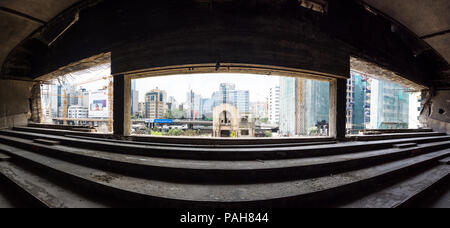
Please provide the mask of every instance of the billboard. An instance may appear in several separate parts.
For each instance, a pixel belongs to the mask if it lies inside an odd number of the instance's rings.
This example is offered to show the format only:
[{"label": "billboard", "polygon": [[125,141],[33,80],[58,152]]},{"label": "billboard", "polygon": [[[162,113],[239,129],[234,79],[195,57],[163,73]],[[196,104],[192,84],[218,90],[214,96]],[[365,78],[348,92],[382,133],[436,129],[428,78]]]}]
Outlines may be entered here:
[{"label": "billboard", "polygon": [[102,90],[100,91],[90,92],[89,97],[89,118],[108,118],[108,91],[106,90]]}]

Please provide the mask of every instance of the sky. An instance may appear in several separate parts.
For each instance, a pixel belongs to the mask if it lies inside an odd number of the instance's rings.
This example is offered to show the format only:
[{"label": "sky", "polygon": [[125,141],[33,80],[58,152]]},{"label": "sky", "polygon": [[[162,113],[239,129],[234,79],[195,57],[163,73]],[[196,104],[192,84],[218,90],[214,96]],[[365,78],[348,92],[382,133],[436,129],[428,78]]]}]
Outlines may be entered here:
[{"label": "sky", "polygon": [[181,75],[155,77],[149,78],[137,79],[136,88],[139,92],[139,102],[145,102],[145,94],[152,89],[158,88],[166,91],[168,96],[174,96],[177,101],[181,103],[186,101],[186,95],[190,88],[196,93],[201,94],[203,98],[211,98],[212,93],[219,90],[219,85],[222,83],[234,83],[237,90],[249,90],[250,98],[250,102],[265,102],[268,95],[269,89],[279,85],[279,76],[256,75],[250,74],[236,74],[214,73],[212,74],[203,74]]}]

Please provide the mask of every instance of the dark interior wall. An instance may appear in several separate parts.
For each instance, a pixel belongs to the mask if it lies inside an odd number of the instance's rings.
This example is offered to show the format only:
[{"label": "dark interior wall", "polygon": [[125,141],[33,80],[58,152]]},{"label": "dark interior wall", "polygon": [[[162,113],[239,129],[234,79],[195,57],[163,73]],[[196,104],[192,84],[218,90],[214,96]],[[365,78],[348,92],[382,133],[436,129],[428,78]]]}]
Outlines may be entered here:
[{"label": "dark interior wall", "polygon": [[432,68],[414,56],[413,43],[404,39],[404,34],[392,30],[390,22],[383,18],[369,13],[361,6],[351,1],[331,0],[328,13],[323,15],[301,7],[296,0],[246,1],[242,0],[210,1],[187,0],[183,1],[166,0],[144,1],[106,1],[81,11],[80,20],[53,44],[34,58],[32,76],[36,77],[53,71],[68,64],[102,53],[112,51],[112,71],[116,73],[153,67],[199,63],[232,62],[282,66],[298,68],[342,75],[348,75],[348,56],[353,55],[375,62],[404,76],[417,83],[428,85],[435,74]]},{"label": "dark interior wall", "polygon": [[16,126],[22,126],[27,124],[28,119],[30,116],[30,99],[32,95],[31,91],[35,83],[31,82],[18,81],[8,80],[0,80],[0,128],[10,128]]},{"label": "dark interior wall", "polygon": [[341,41],[332,38],[313,23],[319,23],[320,17],[315,13],[300,7],[291,1],[225,1],[218,3],[191,1],[166,1],[129,1],[125,4],[114,1],[108,1],[81,12],[79,21],[54,44],[50,47],[46,55],[36,59],[41,62],[34,68],[33,75],[39,76],[63,66],[99,53],[112,51],[112,73],[120,73],[132,70],[164,66],[221,62],[269,65],[298,68],[348,76],[348,52]]},{"label": "dark interior wall", "polygon": [[322,14],[300,7],[297,0],[260,0],[256,1],[232,0],[217,0],[211,1],[189,0],[182,1],[168,0],[141,1],[131,0],[126,2],[107,0],[80,12],[80,20],[53,44],[49,47],[33,42],[33,49],[37,50],[32,59],[32,77],[37,77],[54,71],[61,67],[101,53],[112,52],[112,67],[113,73],[163,66],[223,62],[271,65],[306,69],[341,75],[348,75],[348,55],[356,56],[378,64],[399,74],[417,83],[430,86],[433,79],[437,78],[438,67],[426,60],[426,54],[417,54],[423,47],[399,28],[394,28],[391,22],[380,16],[372,14],[353,1],[347,0],[330,0],[327,14]]}]

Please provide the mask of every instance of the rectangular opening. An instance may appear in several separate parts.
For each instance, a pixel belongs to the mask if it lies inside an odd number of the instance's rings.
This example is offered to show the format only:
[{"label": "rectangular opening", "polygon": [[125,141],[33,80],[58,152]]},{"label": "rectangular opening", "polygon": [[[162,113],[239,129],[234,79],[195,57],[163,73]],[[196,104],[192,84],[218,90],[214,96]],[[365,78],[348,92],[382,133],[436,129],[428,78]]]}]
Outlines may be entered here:
[{"label": "rectangular opening", "polygon": [[88,69],[74,72],[63,75],[48,81],[41,86],[41,103],[42,113],[41,124],[59,125],[61,128],[66,129],[86,132],[107,133],[112,133],[113,123],[112,109],[113,101],[113,78],[111,75],[110,63],[99,65]]},{"label": "rectangular opening", "polygon": [[275,138],[298,137],[329,137],[330,101],[330,82],[326,80],[313,80],[308,78],[250,74],[223,73],[192,74],[161,76],[133,79],[131,83],[131,134],[139,136],[175,136],[205,138]]},{"label": "rectangular opening", "polygon": [[410,88],[395,82],[386,80],[381,76],[371,75],[360,72],[352,71],[351,77],[347,82],[347,96],[346,123],[347,134],[365,134],[377,130],[392,130],[411,129],[419,129],[423,127],[420,122],[421,100],[421,94],[420,90]]}]

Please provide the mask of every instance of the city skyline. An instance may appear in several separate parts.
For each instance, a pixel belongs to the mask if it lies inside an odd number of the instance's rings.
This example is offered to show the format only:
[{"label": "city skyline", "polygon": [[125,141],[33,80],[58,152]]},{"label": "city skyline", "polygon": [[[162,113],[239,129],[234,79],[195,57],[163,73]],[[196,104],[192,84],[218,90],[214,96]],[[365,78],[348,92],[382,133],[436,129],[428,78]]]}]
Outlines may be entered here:
[{"label": "city skyline", "polygon": [[165,90],[169,96],[173,96],[176,100],[181,102],[186,100],[186,92],[192,90],[199,94],[204,98],[211,98],[213,94],[222,83],[230,83],[236,85],[236,90],[248,90],[251,95],[250,98],[250,102],[265,102],[267,98],[267,91],[272,87],[278,85],[280,76],[252,75],[253,74],[224,74],[204,74],[182,75],[165,76],[140,79],[136,79],[136,90],[139,91],[139,102],[144,102],[145,98],[145,93],[158,87],[158,89]]}]

